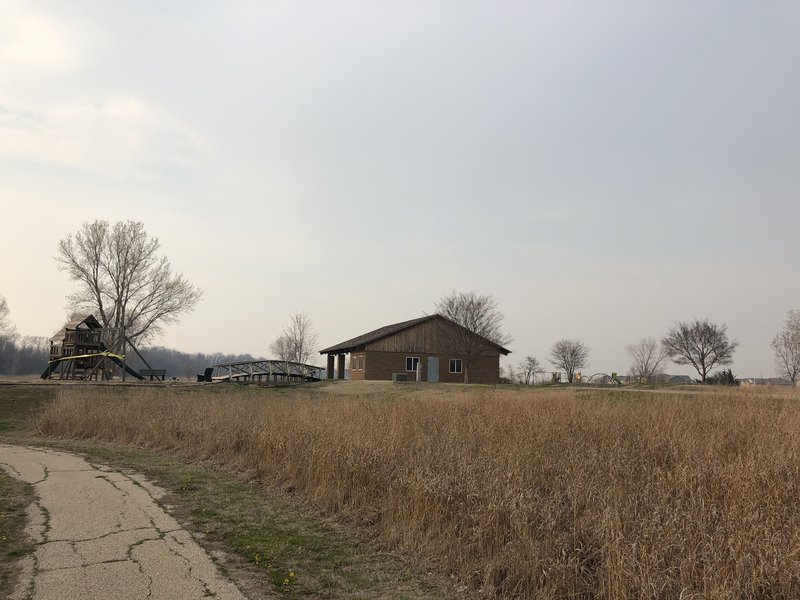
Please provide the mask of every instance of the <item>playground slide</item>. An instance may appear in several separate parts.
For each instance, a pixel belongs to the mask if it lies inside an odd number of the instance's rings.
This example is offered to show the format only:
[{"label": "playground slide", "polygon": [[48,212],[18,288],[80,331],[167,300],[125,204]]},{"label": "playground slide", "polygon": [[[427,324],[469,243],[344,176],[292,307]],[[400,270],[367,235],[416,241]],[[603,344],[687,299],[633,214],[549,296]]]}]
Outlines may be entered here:
[{"label": "playground slide", "polygon": [[[141,380],[145,379],[141,375],[126,365],[125,366],[125,371],[129,374],[137,379]],[[116,364],[121,367],[123,366],[122,360],[113,355],[109,355],[108,358]],[[107,350],[105,343],[101,342],[100,347],[101,352]]]},{"label": "playground slide", "polygon": [[[125,365],[125,371],[130,375],[135,378],[139,380],[145,379],[138,373],[129,367],[130,366]],[[49,364],[41,376],[41,379],[48,379],[50,375],[53,364]],[[123,364],[121,360],[115,356],[109,355],[107,358],[112,361],[116,364],[122,368]],[[105,346],[101,344],[101,350],[105,351]]]},{"label": "playground slide", "polygon": [[[139,380],[145,379],[138,373],[126,365],[125,366],[125,371],[130,375],[134,377]],[[114,356],[107,357],[116,364],[121,367],[123,365],[122,361]]]}]

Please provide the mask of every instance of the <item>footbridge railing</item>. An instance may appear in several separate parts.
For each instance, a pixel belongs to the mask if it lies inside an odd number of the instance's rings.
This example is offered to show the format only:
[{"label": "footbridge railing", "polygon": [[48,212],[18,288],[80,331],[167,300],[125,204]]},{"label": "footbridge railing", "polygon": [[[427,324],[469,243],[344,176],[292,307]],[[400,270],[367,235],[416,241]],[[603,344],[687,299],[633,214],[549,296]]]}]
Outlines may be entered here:
[{"label": "footbridge railing", "polygon": [[323,379],[326,368],[313,365],[277,360],[255,360],[251,361],[218,363],[213,364],[212,381],[229,381],[255,383],[278,383],[319,381]]}]

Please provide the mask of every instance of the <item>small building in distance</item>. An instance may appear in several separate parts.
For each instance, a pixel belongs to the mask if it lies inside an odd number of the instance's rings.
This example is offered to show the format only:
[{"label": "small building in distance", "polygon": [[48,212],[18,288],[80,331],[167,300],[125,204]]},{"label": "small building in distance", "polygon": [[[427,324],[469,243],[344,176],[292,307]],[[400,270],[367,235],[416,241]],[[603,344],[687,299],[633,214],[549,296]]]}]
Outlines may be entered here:
[{"label": "small building in distance", "polygon": [[688,385],[696,383],[694,379],[687,375],[676,375],[672,376],[668,376],[667,382],[671,385]]},{"label": "small building in distance", "polygon": [[431,382],[464,382],[466,371],[469,383],[499,384],[499,355],[509,355],[509,350],[483,337],[473,333],[441,315],[435,314],[382,327],[322,350],[319,354],[327,354],[327,377],[332,380],[335,366],[338,380],[345,377],[345,355],[350,354],[349,366],[350,380],[391,380],[395,373],[405,374],[410,381],[416,380],[419,372],[419,380]]},{"label": "small building in distance", "polygon": [[792,386],[792,382],[782,377],[775,377],[771,378],[741,378],[741,385],[746,386],[762,385],[775,386]]}]

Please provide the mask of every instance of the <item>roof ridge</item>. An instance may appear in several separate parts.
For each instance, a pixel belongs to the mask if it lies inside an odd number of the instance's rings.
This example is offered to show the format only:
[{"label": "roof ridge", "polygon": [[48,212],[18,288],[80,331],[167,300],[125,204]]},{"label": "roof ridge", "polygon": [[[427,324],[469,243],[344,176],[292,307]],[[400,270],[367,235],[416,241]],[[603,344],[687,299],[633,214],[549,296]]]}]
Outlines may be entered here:
[{"label": "roof ridge", "polygon": [[403,321],[377,328],[361,335],[344,341],[325,349],[318,351],[322,354],[330,353],[345,348],[349,348],[361,345],[384,338],[420,323],[430,319],[442,315],[434,314]]},{"label": "roof ridge", "polygon": [[440,318],[453,325],[465,330],[489,343],[497,348],[504,354],[508,354],[511,352],[501,345],[481,335],[471,331],[463,326],[442,315],[437,313],[433,313],[425,316],[384,326],[339,343],[319,351],[320,354],[346,353],[356,347],[365,345],[405,330],[418,324],[434,318]]}]

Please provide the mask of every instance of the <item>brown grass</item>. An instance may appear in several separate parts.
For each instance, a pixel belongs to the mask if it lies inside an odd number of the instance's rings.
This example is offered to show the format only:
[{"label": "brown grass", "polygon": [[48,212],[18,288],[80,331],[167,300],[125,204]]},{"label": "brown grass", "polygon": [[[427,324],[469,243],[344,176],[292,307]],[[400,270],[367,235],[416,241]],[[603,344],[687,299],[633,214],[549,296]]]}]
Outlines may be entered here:
[{"label": "brown grass", "polygon": [[800,406],[796,395],[733,390],[707,394],[592,392],[449,387],[414,388],[411,394],[387,397],[387,387],[370,388],[363,396],[312,391],[283,394],[255,391],[227,395],[210,392],[192,394],[154,390],[124,392],[65,390],[44,413],[38,426],[46,435],[88,437],[169,450],[256,473],[259,477],[292,488],[323,509],[366,525],[388,545],[430,560],[487,596],[539,598],[708,598],[800,598]]}]

